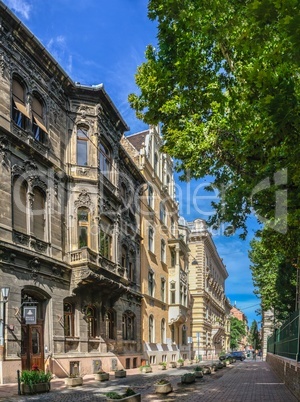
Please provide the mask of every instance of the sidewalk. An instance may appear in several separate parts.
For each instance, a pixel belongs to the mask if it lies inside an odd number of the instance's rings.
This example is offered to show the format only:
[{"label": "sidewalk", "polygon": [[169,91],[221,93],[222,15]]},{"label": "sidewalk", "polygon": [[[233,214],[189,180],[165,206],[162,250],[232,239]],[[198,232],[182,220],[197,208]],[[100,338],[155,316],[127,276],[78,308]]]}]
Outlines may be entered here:
[{"label": "sidewalk", "polygon": [[[142,402],[174,401],[187,402],[209,402],[213,401],[234,402],[254,402],[258,401],[271,402],[297,402],[296,398],[291,394],[284,384],[278,381],[266,362],[247,360],[229,366],[210,375],[206,375],[192,384],[183,386],[180,382],[181,375],[186,372],[191,371],[191,367],[185,367],[181,369],[170,369],[163,371],[154,368],[153,373],[141,374],[138,369],[127,370],[127,377],[123,379],[115,379],[112,374],[110,382],[100,383],[95,381],[93,376],[84,376],[84,386],[78,388],[66,389],[63,379],[56,379],[51,381],[51,392],[47,394],[41,394],[33,396],[17,396],[17,384],[0,385],[0,402],[33,401],[64,402],[102,402],[106,401],[104,394],[109,391],[123,392],[129,385],[142,395]],[[163,377],[169,379],[173,386],[173,392],[164,397],[154,393],[153,383],[158,379]]]}]

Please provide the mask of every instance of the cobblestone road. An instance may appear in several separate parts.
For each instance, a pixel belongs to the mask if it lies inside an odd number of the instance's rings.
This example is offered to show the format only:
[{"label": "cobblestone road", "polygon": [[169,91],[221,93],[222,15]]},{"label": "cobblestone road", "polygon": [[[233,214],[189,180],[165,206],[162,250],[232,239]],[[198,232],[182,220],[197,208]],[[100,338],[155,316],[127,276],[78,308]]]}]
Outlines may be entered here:
[{"label": "cobblestone road", "polygon": [[[183,373],[191,371],[190,366],[182,369],[169,369],[165,371],[157,371],[147,374],[142,374],[135,370],[127,370],[127,378],[121,379],[115,379],[111,376],[112,380],[105,383],[95,382],[92,376],[85,376],[83,387],[71,389],[66,388],[63,381],[58,379],[51,382],[51,393],[32,396],[17,396],[17,385],[0,385],[0,401],[11,402],[43,401],[54,402],[106,402],[105,393],[111,391],[123,392],[129,386],[141,393],[143,402],[170,402],[174,401],[187,402],[201,401],[206,402],[216,401],[237,402],[252,402],[256,401],[273,402],[297,402],[296,398],[291,394],[284,384],[280,383],[270,369],[266,362],[247,360],[243,362],[238,362],[214,373],[197,380],[194,384],[186,385],[181,385],[180,380]],[[173,392],[164,397],[154,393],[154,383],[157,379],[168,377],[173,386]]]}]

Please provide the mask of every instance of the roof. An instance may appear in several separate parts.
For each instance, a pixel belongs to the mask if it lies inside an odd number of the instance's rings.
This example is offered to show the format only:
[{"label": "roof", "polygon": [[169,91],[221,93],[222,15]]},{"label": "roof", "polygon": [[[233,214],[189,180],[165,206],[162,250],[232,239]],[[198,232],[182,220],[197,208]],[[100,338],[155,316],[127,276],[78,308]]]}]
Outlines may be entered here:
[{"label": "roof", "polygon": [[146,130],[141,132],[127,136],[126,135],[127,140],[131,143],[136,150],[140,151],[143,146],[145,142],[145,139],[147,135],[149,132],[149,130]]}]

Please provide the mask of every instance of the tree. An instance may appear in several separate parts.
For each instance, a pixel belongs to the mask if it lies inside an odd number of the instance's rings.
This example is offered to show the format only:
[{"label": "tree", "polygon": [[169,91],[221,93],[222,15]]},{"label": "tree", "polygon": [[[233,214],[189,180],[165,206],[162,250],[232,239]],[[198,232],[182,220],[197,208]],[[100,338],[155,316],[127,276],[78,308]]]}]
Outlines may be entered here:
[{"label": "tree", "polygon": [[251,241],[251,249],[249,256],[251,263],[251,268],[254,286],[256,287],[255,293],[261,298],[261,303],[263,310],[272,310],[276,320],[282,321],[286,318],[290,312],[294,311],[295,304],[297,273],[297,269],[298,261],[291,258],[293,254],[293,248],[295,244],[290,238],[290,234],[285,235],[269,230],[265,229],[258,232],[256,238]]},{"label": "tree", "polygon": [[260,334],[258,330],[258,325],[256,321],[257,320],[254,320],[251,325],[249,332],[248,341],[251,346],[255,349],[253,350],[260,349],[261,349],[261,341]]},{"label": "tree", "polygon": [[242,338],[246,335],[246,331],[244,322],[240,320],[239,320],[235,317],[231,317],[230,320],[230,347],[232,350],[237,349]]},{"label": "tree", "polygon": [[[299,238],[299,197],[300,173],[298,162],[300,152],[299,131],[300,119],[299,106],[300,54],[299,50],[300,26],[300,9],[296,0],[281,2],[274,0],[217,0],[212,2],[204,0],[149,0],[148,13],[150,19],[157,22],[158,36],[158,48],[148,47],[146,51],[146,61],[137,69],[136,80],[140,93],[129,95],[129,102],[136,111],[138,117],[148,124],[161,124],[165,150],[178,161],[176,168],[182,173],[181,179],[199,178],[209,175],[214,177],[213,186],[220,191],[220,201],[213,204],[217,213],[209,219],[209,223],[214,226],[229,222],[236,230],[241,228],[241,238],[247,234],[246,218],[254,209],[262,223],[281,233],[291,232],[294,238]],[[293,255],[299,255],[298,243]],[[286,220],[287,204],[290,212]],[[279,204],[282,208],[278,214]]]}]

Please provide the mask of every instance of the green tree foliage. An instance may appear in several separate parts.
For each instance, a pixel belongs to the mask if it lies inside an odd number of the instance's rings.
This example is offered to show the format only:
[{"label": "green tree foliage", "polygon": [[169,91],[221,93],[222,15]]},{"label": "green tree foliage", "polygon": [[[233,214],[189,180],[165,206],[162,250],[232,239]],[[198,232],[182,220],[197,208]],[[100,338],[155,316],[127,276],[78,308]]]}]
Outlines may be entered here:
[{"label": "green tree foliage", "polygon": [[[150,45],[146,51],[146,60],[137,70],[136,79],[140,94],[129,94],[129,102],[136,111],[138,117],[148,124],[161,124],[165,150],[178,161],[177,168],[182,174],[182,179],[203,177],[207,175],[214,177],[214,187],[220,190],[220,202],[213,204],[217,213],[210,218],[210,223],[216,227],[222,222],[230,222],[235,229],[241,229],[243,238],[246,233],[246,220],[253,207],[262,223],[271,222],[271,227],[281,233],[292,232],[295,239],[299,237],[299,214],[300,174],[299,163],[300,145],[299,138],[300,108],[299,98],[300,60],[300,9],[298,0],[279,1],[275,0],[214,0],[150,0],[148,6],[148,17],[157,23],[158,49]],[[285,209],[288,204],[289,214],[285,223]],[[276,208],[280,204],[282,208],[279,215]],[[299,255],[298,244],[294,254]]]},{"label": "green tree foliage", "polygon": [[249,255],[251,266],[253,281],[256,288],[255,293],[261,298],[263,311],[270,309],[274,311],[275,318],[281,321],[287,317],[288,313],[294,311],[296,290],[296,268],[298,264],[297,260],[293,260],[286,257],[292,255],[292,251],[293,243],[289,243],[289,236],[284,235],[270,230],[265,229],[259,232],[256,239],[252,240]]},{"label": "green tree foliage", "polygon": [[230,347],[232,350],[240,348],[239,347],[239,343],[244,336],[246,335],[246,331],[244,322],[240,320],[239,320],[235,317],[231,317],[230,320]]},{"label": "green tree foliage", "polygon": [[248,339],[249,344],[255,349],[253,350],[260,349],[261,349],[261,341],[260,334],[258,329],[258,325],[256,321],[257,320],[254,320],[251,325],[249,332]]}]

